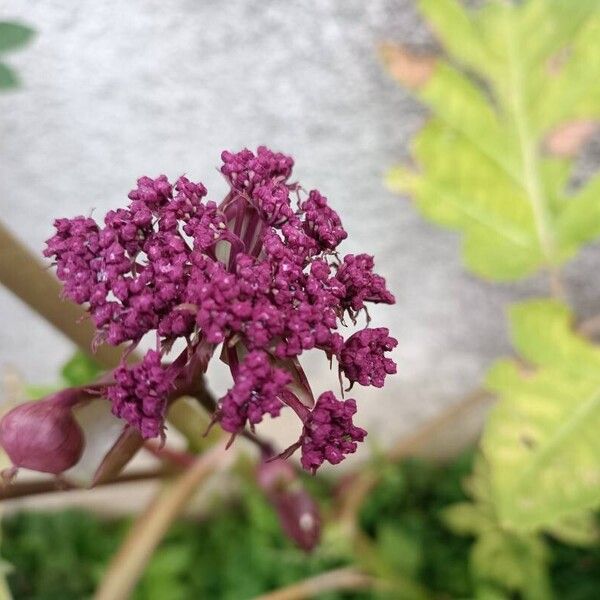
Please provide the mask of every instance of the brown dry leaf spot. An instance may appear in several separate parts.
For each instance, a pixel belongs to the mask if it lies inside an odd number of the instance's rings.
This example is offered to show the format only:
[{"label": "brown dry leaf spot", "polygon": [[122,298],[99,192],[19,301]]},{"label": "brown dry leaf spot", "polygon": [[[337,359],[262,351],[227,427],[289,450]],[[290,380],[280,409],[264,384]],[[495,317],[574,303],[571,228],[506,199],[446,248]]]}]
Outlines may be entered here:
[{"label": "brown dry leaf spot", "polygon": [[571,56],[571,48],[565,47],[557,52],[547,60],[546,67],[548,74],[552,76],[556,76],[559,75]]},{"label": "brown dry leaf spot", "polygon": [[555,156],[567,158],[575,156],[594,133],[598,129],[599,123],[595,121],[583,119],[566,123],[559,126],[550,133],[546,138],[544,144],[544,149],[549,153]]},{"label": "brown dry leaf spot", "polygon": [[416,54],[412,53],[403,46],[387,42],[381,45],[380,50],[380,56],[390,74],[397,80],[404,85],[412,89],[420,89],[428,82],[434,71],[438,59],[434,55]]}]

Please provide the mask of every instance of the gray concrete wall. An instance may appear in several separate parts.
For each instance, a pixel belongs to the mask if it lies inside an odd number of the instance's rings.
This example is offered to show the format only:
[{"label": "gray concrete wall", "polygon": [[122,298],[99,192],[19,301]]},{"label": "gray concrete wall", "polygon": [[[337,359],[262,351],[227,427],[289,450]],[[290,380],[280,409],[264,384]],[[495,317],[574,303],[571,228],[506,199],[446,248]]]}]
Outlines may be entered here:
[{"label": "gray concrete wall", "polygon": [[[356,389],[361,408],[361,422],[386,439],[404,432],[476,386],[490,359],[507,350],[503,306],[509,299],[544,289],[540,280],[511,287],[489,285],[465,273],[459,261],[457,237],[423,222],[406,199],[397,198],[384,189],[381,178],[388,167],[407,158],[410,138],[422,122],[424,111],[382,71],[376,55],[377,43],[386,39],[420,44],[432,41],[411,0],[316,0],[312,1],[232,0],[226,2],[193,0],[69,1],[38,2],[15,0],[0,7],[0,18],[20,18],[39,30],[35,43],[10,58],[25,83],[18,92],[0,95],[0,217],[37,253],[51,232],[51,219],[120,206],[138,175],[165,173],[174,178],[183,172],[204,182],[215,199],[224,193],[224,184],[216,170],[221,150],[266,144],[296,157],[298,177],[306,187],[319,187],[341,214],[351,236],[344,250],[374,253],[398,300],[397,306],[374,311],[378,323],[389,325],[401,342],[396,354],[400,372],[383,391]],[[71,351],[71,346],[6,292],[0,289],[0,365],[13,364],[31,380],[48,382]],[[589,250],[569,273],[569,283],[584,312],[591,312],[598,299],[598,287],[588,283],[599,253]],[[309,361],[319,391],[335,382],[322,362]],[[214,379],[218,391],[227,385],[221,374]]]}]

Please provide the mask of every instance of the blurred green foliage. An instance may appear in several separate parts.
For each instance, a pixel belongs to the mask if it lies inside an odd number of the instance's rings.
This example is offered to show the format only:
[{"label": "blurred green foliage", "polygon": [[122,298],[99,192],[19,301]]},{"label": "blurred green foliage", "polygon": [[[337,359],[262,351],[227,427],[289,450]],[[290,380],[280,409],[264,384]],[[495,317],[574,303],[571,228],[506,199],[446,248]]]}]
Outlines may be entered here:
[{"label": "blurred green foliage", "polygon": [[488,420],[481,447],[492,471],[492,481],[496,494],[495,500],[501,522],[516,529],[529,530],[554,524],[559,520],[600,505],[600,383],[600,348],[573,331],[573,316],[566,304],[553,300],[531,300],[513,306],[509,312],[513,342],[519,353],[519,359],[502,359],[493,366],[487,377],[487,386],[499,394],[501,399]]},{"label": "blurred green foliage", "polygon": [[[445,524],[450,506],[470,501],[461,484],[471,471],[473,453],[469,452],[448,465],[435,465],[419,460],[410,460],[401,465],[384,465],[380,483],[365,502],[360,517],[361,528],[373,543],[373,557],[384,570],[388,567],[411,583],[400,592],[385,596],[363,592],[322,594],[321,600],[393,598],[397,600],[421,598],[535,598],[531,595],[510,595],[521,588],[513,585],[528,566],[516,561],[522,554],[511,557],[493,556],[505,577],[498,578],[492,573],[484,580],[471,567],[473,534],[463,530],[471,538],[453,534]],[[305,555],[283,536],[276,517],[260,491],[248,480],[244,480],[240,499],[229,505],[218,504],[207,521],[180,521],[171,530],[152,559],[134,595],[134,600],[182,600],[190,598],[216,598],[224,600],[244,600],[338,566],[364,561],[365,557],[353,556],[351,547],[338,548],[326,541],[313,555]],[[51,514],[25,513],[6,518],[3,524],[3,557],[13,565],[9,580],[14,596],[20,600],[79,600],[90,597],[101,578],[105,565],[120,543],[129,525],[129,520],[106,521],[86,513],[69,511]],[[600,546],[575,549],[544,536],[537,541],[548,559],[538,565],[556,597],[568,600],[591,600],[600,585]],[[334,492],[328,484],[319,482],[314,488],[327,503]]]},{"label": "blurred green foliage", "polygon": [[[546,541],[547,533],[573,546],[597,545],[598,530],[593,513],[600,505],[600,348],[575,330],[577,319],[565,301],[568,296],[561,279],[561,266],[600,234],[600,175],[596,174],[581,186],[575,186],[572,173],[576,155],[600,118],[600,1],[524,0],[488,0],[470,8],[458,0],[418,0],[418,4],[446,54],[425,59],[400,48],[388,47],[385,55],[391,72],[431,109],[431,117],[413,141],[414,166],[394,168],[388,175],[388,185],[398,192],[410,194],[424,217],[462,234],[464,262],[471,271],[489,280],[512,281],[541,271],[547,273],[553,299],[538,299],[517,304],[510,309],[510,327],[517,358],[499,360],[489,371],[484,385],[500,397],[486,423],[478,466],[467,485],[470,500],[445,509],[444,519],[455,532],[475,537],[470,559],[479,597],[495,597],[498,586],[531,600],[553,597],[547,571],[552,559]],[[571,145],[563,142],[577,131]]]},{"label": "blurred green foliage", "polygon": [[99,364],[88,355],[81,352],[77,351],[63,367],[61,370],[61,377],[66,386],[80,386],[90,383],[96,379],[103,371]]},{"label": "blurred green foliage", "polygon": [[39,399],[43,397],[66,387],[76,387],[88,384],[94,381],[104,370],[90,357],[82,352],[77,350],[73,355],[61,369],[59,381],[53,385],[28,385],[26,389],[28,397],[32,399]]},{"label": "blurred green foliage", "polygon": [[548,563],[550,554],[542,534],[514,531],[500,526],[495,510],[487,465],[480,455],[476,460],[473,472],[464,483],[464,488],[472,501],[454,503],[442,511],[442,518],[451,530],[460,535],[472,536],[476,539],[470,551],[470,565],[477,591],[495,589],[517,592],[526,600],[546,600],[552,597],[551,587],[548,574]]},{"label": "blurred green foliage", "polygon": [[[11,52],[19,49],[30,41],[34,34],[34,31],[21,23],[9,21],[0,21],[0,56],[4,56],[5,53]],[[10,89],[18,86],[20,82],[18,77],[14,70],[3,62],[0,62],[0,90]]]}]

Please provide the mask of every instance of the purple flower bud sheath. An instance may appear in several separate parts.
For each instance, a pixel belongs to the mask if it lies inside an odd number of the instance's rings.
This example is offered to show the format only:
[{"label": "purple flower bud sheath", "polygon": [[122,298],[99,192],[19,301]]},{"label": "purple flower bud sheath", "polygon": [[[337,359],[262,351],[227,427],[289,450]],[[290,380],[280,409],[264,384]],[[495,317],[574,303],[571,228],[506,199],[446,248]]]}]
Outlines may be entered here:
[{"label": "purple flower bud sheath", "polygon": [[[277,417],[285,406],[291,407],[302,422],[302,435],[283,455],[300,448],[303,468],[314,473],[325,460],[336,465],[352,452],[367,433],[352,423],[356,408],[355,400],[338,400],[331,391],[321,394],[316,403],[299,361],[303,352],[315,349],[336,360],[349,382],[380,387],[396,367],[386,355],[397,343],[385,328],[364,329],[345,340],[340,330],[347,316],[354,324],[367,303],[395,303],[382,277],[373,272],[373,258],[365,254],[340,256],[339,245],[348,236],[337,214],[318,190],[307,192],[291,180],[293,159],[260,146],[255,154],[246,148],[239,153],[223,152],[221,171],[230,189],[221,203],[206,201],[207,188],[182,176],[172,185],[165,176],[139,178],[126,207],[109,211],[100,223],[86,216],[55,220],[55,235],[48,240],[44,254],[53,260],[66,298],[85,306],[97,330],[96,343],[137,345],[149,332],[156,336],[156,350],[149,351],[138,366],[119,366],[99,390],[111,401],[113,413],[147,438],[164,436],[166,410],[170,402],[187,391],[202,374],[220,345],[220,357],[229,367],[234,383],[218,404],[214,417],[233,437],[248,427],[253,428],[266,416]],[[186,349],[169,365],[164,358],[178,339],[185,340]],[[69,457],[76,457],[78,446],[76,430],[64,414],[69,430]],[[2,428],[20,426],[14,416]],[[15,450],[22,464],[27,461]]]},{"label": "purple flower bud sheath", "polygon": [[0,438],[3,448],[16,468],[20,467],[53,474],[60,474],[76,464],[82,453],[84,445],[83,433],[71,411],[72,404],[79,399],[79,394],[66,390],[52,395],[43,400],[30,402],[20,405],[6,414],[0,422]]}]

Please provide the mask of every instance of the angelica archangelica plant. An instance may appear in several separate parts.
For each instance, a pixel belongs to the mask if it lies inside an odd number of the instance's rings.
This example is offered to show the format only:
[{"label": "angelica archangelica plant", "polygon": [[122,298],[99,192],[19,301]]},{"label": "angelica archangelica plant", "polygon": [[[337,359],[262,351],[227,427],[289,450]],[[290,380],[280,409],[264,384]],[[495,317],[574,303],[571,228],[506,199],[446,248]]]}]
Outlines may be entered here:
[{"label": "angelica archangelica plant", "polygon": [[[302,467],[313,473],[326,461],[337,465],[366,437],[366,431],[354,424],[355,399],[339,399],[329,390],[315,398],[299,361],[302,352],[316,348],[338,363],[340,373],[352,384],[383,386],[386,375],[396,372],[396,364],[385,355],[398,344],[385,328],[366,327],[345,340],[339,330],[345,319],[355,323],[369,303],[395,303],[382,277],[373,272],[373,258],[367,254],[339,256],[337,248],[347,235],[338,216],[317,189],[306,193],[298,183],[291,182],[292,158],[260,146],[255,154],[246,149],[238,153],[223,152],[221,171],[229,185],[229,192],[219,204],[205,200],[207,188],[182,176],[172,185],[163,174],[156,179],[142,177],[129,195],[129,206],[108,212],[101,225],[89,216],[55,220],[56,234],[48,240],[45,256],[53,259],[67,299],[85,306],[98,331],[95,343],[128,344],[128,352],[150,331],[156,334],[156,349],[148,351],[138,365],[124,363],[92,386],[61,391],[43,400],[14,408],[0,423],[0,441],[16,466],[58,474],[77,464],[87,440],[76,418],[78,408],[101,397],[108,401],[113,414],[124,422],[124,429],[138,431],[143,439],[165,436],[165,415],[170,402],[193,390],[220,346],[220,359],[230,367],[234,385],[218,402],[212,420],[235,437],[248,427],[253,430],[266,414],[276,418],[285,406],[290,407],[302,422],[301,437],[282,453],[285,458],[300,448]],[[163,359],[180,337],[186,341],[186,349],[169,364]]]}]

